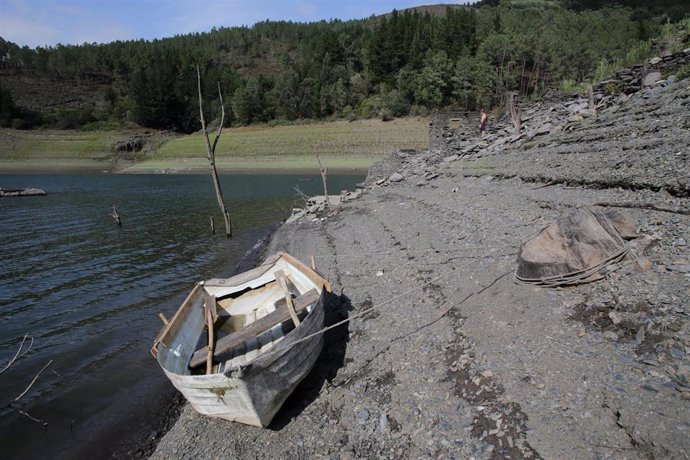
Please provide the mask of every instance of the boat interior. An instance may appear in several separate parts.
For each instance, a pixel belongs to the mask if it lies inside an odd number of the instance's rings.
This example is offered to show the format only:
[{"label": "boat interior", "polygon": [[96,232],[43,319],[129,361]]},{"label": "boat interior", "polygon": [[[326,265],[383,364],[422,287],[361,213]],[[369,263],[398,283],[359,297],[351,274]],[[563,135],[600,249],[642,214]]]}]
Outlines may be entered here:
[{"label": "boat interior", "polygon": [[[212,279],[197,285],[156,341],[157,358],[163,367],[173,373],[185,375],[201,375],[211,373],[221,373],[247,364],[276,345],[305,318],[314,307],[325,284],[316,284],[314,278],[283,258],[279,258],[273,265],[260,267],[244,274],[228,279]],[[214,352],[211,359],[208,351],[210,338]],[[208,324],[212,324],[213,332],[209,337]]]}]

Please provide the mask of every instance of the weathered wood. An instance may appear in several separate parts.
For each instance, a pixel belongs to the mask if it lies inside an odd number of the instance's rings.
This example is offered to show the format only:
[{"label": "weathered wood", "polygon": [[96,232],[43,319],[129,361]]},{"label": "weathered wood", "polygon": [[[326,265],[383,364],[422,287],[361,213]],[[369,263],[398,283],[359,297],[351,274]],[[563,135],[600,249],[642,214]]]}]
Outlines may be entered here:
[{"label": "weathered wood", "polygon": [[206,314],[210,314],[214,324],[218,318],[217,305],[216,297],[212,295],[207,295],[205,298],[204,307],[206,311]]},{"label": "weathered wood", "polygon": [[311,268],[314,270],[316,270],[316,263],[315,256],[312,255],[310,258],[311,262]]},{"label": "weathered wood", "polygon": [[310,281],[316,285],[321,286],[328,292],[332,292],[330,283],[320,274],[299,260],[287,253],[283,253],[279,256],[300,271],[306,276],[308,277]]},{"label": "weathered wood", "polygon": [[[218,357],[224,353],[228,352],[250,339],[255,337],[290,318],[285,299],[282,299],[275,303],[276,310],[269,314],[244,327],[243,329],[220,339],[215,343],[214,357]],[[319,292],[315,289],[311,289],[302,295],[296,298],[293,303],[295,311],[298,313],[304,310],[319,299]],[[202,349],[198,350],[192,355],[189,366],[191,368],[195,368],[204,363],[206,359],[206,346]]]},{"label": "weathered wood", "polygon": [[588,108],[591,110],[596,110],[596,106],[594,100],[594,95],[593,86],[591,85],[587,88],[588,102]]},{"label": "weathered wood", "polygon": [[292,299],[292,295],[288,286],[287,278],[283,270],[279,270],[275,272],[275,276],[285,295],[285,299],[288,311],[292,319],[296,328],[300,325],[300,321],[295,311]]},{"label": "weathered wood", "polygon": [[515,129],[515,134],[520,134],[522,125],[520,113],[515,100],[515,93],[511,93],[509,101],[509,108],[513,125]]},{"label": "weathered wood", "polygon": [[208,338],[207,349],[206,370],[206,374],[210,374],[212,372],[213,364],[213,352],[215,339],[214,338],[214,324],[218,318],[216,297],[212,295],[207,295],[205,298],[204,307]]},{"label": "weathered wood", "polygon": [[169,321],[165,316],[163,313],[159,313],[159,317],[166,326],[169,322]]},{"label": "weathered wood", "polygon": [[113,218],[118,227],[121,227],[122,223],[122,222],[121,218],[117,212],[115,205],[113,203],[112,208],[111,217]]},{"label": "weathered wood", "polygon": [[[208,340],[207,346],[206,369],[206,375],[211,374],[213,366],[214,337],[214,322],[213,315],[210,309],[206,307],[205,312]],[[212,298],[215,300],[215,297]]]},{"label": "weathered wood", "polygon": [[203,289],[198,283],[183,302],[181,306],[175,314],[163,328],[155,339],[151,349],[151,353],[156,359],[157,355],[157,346],[160,344],[167,348],[168,344],[163,340],[168,339],[176,334],[183,325],[184,321],[183,320],[195,297],[199,294],[199,290]]},{"label": "weathered wood", "polygon": [[212,145],[210,141],[204,118],[202,101],[201,80],[199,66],[197,65],[198,92],[200,115],[200,120],[207,150],[207,155],[211,170],[217,201],[222,213],[224,219],[226,231],[226,237],[230,238],[232,235],[232,227],[228,210],[225,204],[221,188],[215,161],[215,150],[222,131],[224,121],[225,113],[221,89],[218,83],[218,88],[221,110],[221,117],[218,129]]},{"label": "weathered wood", "polygon": [[321,176],[324,189],[325,205],[325,209],[329,209],[329,197],[327,187],[327,172],[328,174],[327,168],[324,168],[321,163],[319,154],[317,153],[316,155],[319,166]]}]

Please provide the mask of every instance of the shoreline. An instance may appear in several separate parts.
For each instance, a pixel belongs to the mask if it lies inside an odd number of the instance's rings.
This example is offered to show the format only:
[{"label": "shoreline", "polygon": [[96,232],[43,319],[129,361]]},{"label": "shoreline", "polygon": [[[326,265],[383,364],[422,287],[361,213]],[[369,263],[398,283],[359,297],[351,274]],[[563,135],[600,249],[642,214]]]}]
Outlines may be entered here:
[{"label": "shoreline", "polygon": [[[209,174],[209,167],[189,168],[171,166],[162,170],[157,168],[128,171],[124,170],[108,170],[98,167],[73,167],[69,168],[59,167],[43,167],[31,168],[27,167],[4,169],[0,161],[0,175],[108,175],[112,174],[121,175],[192,175]],[[229,175],[255,175],[260,174],[273,175],[285,175],[320,174],[319,168],[292,168],[288,169],[272,168],[226,168],[218,167],[218,173]],[[361,175],[366,174],[368,168],[348,168],[342,167],[332,168],[328,167],[328,173],[336,175]]]},{"label": "shoreline", "polygon": [[[486,139],[464,131],[439,148],[412,155],[402,152],[374,165],[359,198],[327,213],[279,226],[266,252],[284,250],[304,261],[314,254],[320,271],[330,279],[339,302],[332,314],[343,318],[356,313],[367,314],[333,331],[315,368],[280,410],[269,429],[259,429],[199,415],[187,404],[171,430],[162,438],[151,458],[293,458],[297,457],[402,458],[474,457],[557,458],[566,454],[579,458],[608,458],[613,451],[625,451],[633,458],[680,456],[690,449],[690,440],[686,435],[690,402],[687,383],[690,356],[682,351],[690,342],[690,323],[686,301],[690,288],[687,266],[690,218],[681,214],[643,209],[626,210],[636,222],[635,255],[606,273],[606,279],[569,288],[550,289],[516,284],[512,278],[521,244],[568,210],[602,201],[664,203],[688,210],[690,197],[675,190],[688,190],[682,159],[673,150],[690,138],[669,122],[685,110],[680,102],[690,89],[677,85],[656,93],[665,111],[657,111],[656,101],[646,92],[599,113],[600,118],[569,126],[568,116],[542,107],[531,112],[529,131],[547,123],[561,125],[537,139],[513,139],[508,124],[493,123]],[[653,125],[668,123],[670,135],[678,136],[678,145],[657,144],[637,151],[632,133],[648,129],[651,118]],[[631,122],[630,112],[649,112]],[[658,165],[659,154],[674,164]],[[626,156],[632,166],[620,167]],[[618,128],[615,138],[605,135]]]},{"label": "shoreline", "polygon": [[[156,416],[149,418],[153,422],[145,426],[143,431],[136,432],[130,437],[122,441],[113,448],[109,458],[126,460],[148,458],[156,449],[161,439],[172,428],[179,418],[184,408],[188,403],[182,394],[166,379],[172,394],[169,400],[156,412]],[[259,265],[265,258],[267,249],[273,236],[283,223],[284,220],[266,228],[265,234],[260,236],[254,245],[247,250],[241,260],[237,263],[229,276],[246,271]],[[155,372],[162,372],[157,364],[153,364]]]}]

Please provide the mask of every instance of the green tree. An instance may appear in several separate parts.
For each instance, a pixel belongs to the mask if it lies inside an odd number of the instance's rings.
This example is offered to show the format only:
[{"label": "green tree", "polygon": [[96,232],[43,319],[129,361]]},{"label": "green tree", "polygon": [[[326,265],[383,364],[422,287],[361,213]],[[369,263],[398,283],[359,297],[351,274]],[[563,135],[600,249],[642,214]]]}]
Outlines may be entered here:
[{"label": "green tree", "polygon": [[445,52],[441,50],[434,53],[429,52],[424,67],[419,74],[416,81],[415,98],[418,103],[424,105],[429,108],[436,108],[444,106],[448,103],[450,92],[450,79],[452,64]]}]

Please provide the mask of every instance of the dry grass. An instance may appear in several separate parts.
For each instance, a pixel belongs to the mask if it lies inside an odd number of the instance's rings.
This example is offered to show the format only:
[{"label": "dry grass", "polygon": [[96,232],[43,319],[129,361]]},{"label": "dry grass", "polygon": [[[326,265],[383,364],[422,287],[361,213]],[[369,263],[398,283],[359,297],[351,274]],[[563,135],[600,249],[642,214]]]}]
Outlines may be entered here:
[{"label": "dry grass", "polygon": [[[406,118],[385,122],[377,120],[340,121],[269,127],[259,126],[225,129],[216,151],[218,167],[223,171],[245,171],[268,170],[272,171],[319,170],[314,154],[318,151],[326,167],[341,172],[362,172],[377,160],[396,149],[407,148],[421,150],[428,146],[428,118]],[[30,131],[0,130],[0,172],[27,171],[90,170],[94,171],[116,169],[127,172],[207,171],[206,150],[201,132],[187,136],[169,137],[161,133],[148,138],[155,152],[136,155],[143,160],[134,164],[115,161],[114,146],[120,141],[132,137],[133,133],[113,131]]]}]

